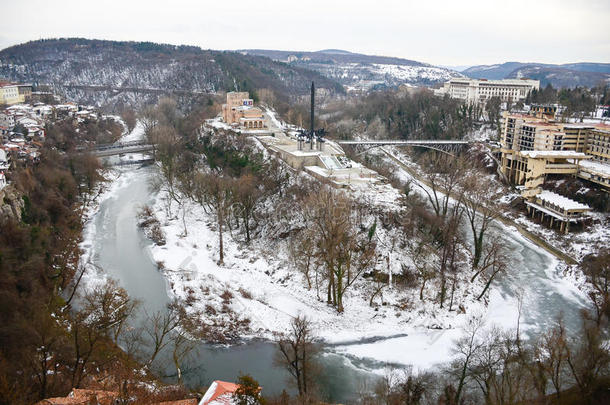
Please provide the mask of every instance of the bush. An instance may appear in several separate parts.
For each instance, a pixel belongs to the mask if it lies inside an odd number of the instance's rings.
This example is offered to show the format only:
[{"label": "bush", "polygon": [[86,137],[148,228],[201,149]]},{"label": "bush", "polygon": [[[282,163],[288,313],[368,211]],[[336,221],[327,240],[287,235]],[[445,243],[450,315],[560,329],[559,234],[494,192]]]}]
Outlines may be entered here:
[{"label": "bush", "polygon": [[231,303],[232,298],[234,297],[232,293],[230,291],[226,290],[219,296],[223,299],[223,304],[227,305]]},{"label": "bush", "polygon": [[252,299],[252,296],[250,292],[242,288],[239,288],[239,292],[243,298],[248,299]]}]

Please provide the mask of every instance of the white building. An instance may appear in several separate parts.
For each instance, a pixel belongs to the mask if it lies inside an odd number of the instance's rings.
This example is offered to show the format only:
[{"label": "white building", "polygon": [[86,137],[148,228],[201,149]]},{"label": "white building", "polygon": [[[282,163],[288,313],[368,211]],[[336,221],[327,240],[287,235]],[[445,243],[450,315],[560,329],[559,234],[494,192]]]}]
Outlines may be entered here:
[{"label": "white building", "polygon": [[512,102],[523,101],[533,89],[539,90],[540,84],[539,80],[522,79],[487,80],[482,79],[454,78],[444,84],[442,88],[435,91],[435,94],[442,96],[447,94],[452,98],[462,99],[471,104],[485,104],[487,100],[493,97],[499,97],[503,102],[512,101]]},{"label": "white building", "polygon": [[10,165],[8,159],[8,155],[5,150],[1,149],[0,150],[0,173],[3,171],[8,169]]}]

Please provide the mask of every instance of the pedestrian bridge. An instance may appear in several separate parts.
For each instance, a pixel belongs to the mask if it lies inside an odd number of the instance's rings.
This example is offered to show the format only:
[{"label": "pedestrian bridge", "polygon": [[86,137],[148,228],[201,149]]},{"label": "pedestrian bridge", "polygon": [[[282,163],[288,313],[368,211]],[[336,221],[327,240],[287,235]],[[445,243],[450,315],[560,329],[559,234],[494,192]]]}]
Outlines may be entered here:
[{"label": "pedestrian bridge", "polygon": [[344,141],[334,141],[341,145],[374,145],[378,146],[387,145],[412,145],[416,146],[421,145],[466,145],[474,142],[471,141],[457,140],[361,140],[348,140]]},{"label": "pedestrian bridge", "polygon": [[386,146],[413,146],[436,150],[453,156],[461,147],[474,143],[473,141],[455,140],[342,140],[334,141],[341,146],[352,146],[361,150],[356,154],[360,154],[377,147]]},{"label": "pedestrian bridge", "polygon": [[133,141],[131,142],[120,142],[107,145],[103,145],[91,150],[91,154],[98,157],[106,157],[130,153],[138,153],[149,152],[153,150],[153,145],[148,144],[142,141]]}]

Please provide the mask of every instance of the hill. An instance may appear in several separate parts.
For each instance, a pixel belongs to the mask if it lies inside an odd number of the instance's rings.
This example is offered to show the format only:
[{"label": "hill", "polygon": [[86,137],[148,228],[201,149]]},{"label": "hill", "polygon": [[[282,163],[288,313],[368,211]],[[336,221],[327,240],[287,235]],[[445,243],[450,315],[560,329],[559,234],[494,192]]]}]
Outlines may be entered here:
[{"label": "hill", "polygon": [[535,63],[507,62],[502,64],[492,65],[485,65],[473,66],[461,72],[470,78],[496,79],[528,77],[529,78],[540,80],[543,87],[550,83],[555,87],[566,87],[571,88],[579,86],[591,87],[597,85],[601,82],[610,80],[610,63],[574,63],[558,65]]},{"label": "hill", "polygon": [[395,87],[403,84],[416,86],[421,85],[435,85],[446,81],[453,77],[461,77],[461,74],[450,69],[435,66],[412,60],[394,57],[367,55],[334,49],[313,52],[301,51],[285,51],[254,49],[239,50],[243,54],[265,56],[277,61],[285,62],[292,66],[297,66],[316,71],[328,78],[339,82],[349,90],[365,90],[388,87]]},{"label": "hill", "polygon": [[343,92],[341,85],[310,70],[273,61],[265,57],[228,52],[207,50],[192,46],[178,46],[145,42],[123,42],[70,38],[40,40],[10,47],[0,51],[0,76],[16,81],[50,85],[58,93],[74,101],[108,107],[114,109],[126,104],[138,106],[155,100],[162,94],[172,94],[185,101],[202,94],[234,90],[250,91],[265,88],[272,89],[278,98],[285,99],[308,94],[310,81],[315,80],[317,87],[326,89],[330,92]]}]

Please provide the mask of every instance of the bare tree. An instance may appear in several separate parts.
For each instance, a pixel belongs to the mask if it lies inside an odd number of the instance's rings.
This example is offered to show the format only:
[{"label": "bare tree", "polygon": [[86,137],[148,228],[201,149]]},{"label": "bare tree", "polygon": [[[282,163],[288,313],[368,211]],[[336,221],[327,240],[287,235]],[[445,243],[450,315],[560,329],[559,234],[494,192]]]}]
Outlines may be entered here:
[{"label": "bare tree", "polygon": [[312,289],[312,271],[315,272],[315,280],[316,290],[318,290],[318,268],[319,266],[316,260],[316,247],[310,230],[301,230],[299,235],[290,238],[290,247],[291,257],[295,266],[305,277],[308,289]]},{"label": "bare tree", "polygon": [[328,280],[327,301],[335,306],[339,312],[343,312],[343,297],[345,292],[360,276],[367,269],[375,264],[375,243],[372,238],[375,230],[372,226],[366,234],[359,232],[353,219],[351,206],[353,202],[343,194],[325,189],[316,195],[310,196],[305,211],[305,216],[313,228],[317,255],[320,261],[326,268]]},{"label": "bare tree", "polygon": [[121,114],[121,117],[125,123],[127,128],[127,132],[132,132],[135,127],[137,123],[137,119],[136,114],[134,110],[130,108],[126,108]]},{"label": "bare tree", "polygon": [[461,257],[460,248],[463,244],[461,234],[459,228],[463,211],[461,205],[454,205],[449,212],[442,225],[441,231],[442,237],[439,241],[440,245],[437,251],[439,266],[438,272],[440,280],[439,291],[439,299],[440,307],[443,308],[447,295],[448,289],[447,282],[449,277],[451,278],[450,311],[453,304],[454,293],[456,288],[458,272],[458,263]]},{"label": "bare tree", "polygon": [[483,297],[488,290],[495,279],[506,271],[509,261],[503,242],[498,233],[493,233],[485,242],[481,261],[475,271],[471,279],[471,284],[479,276],[485,280],[485,285],[477,298],[478,301]]},{"label": "bare tree", "polygon": [[485,179],[478,170],[473,169],[464,179],[462,183],[462,189],[464,194],[463,203],[465,211],[472,234],[473,242],[473,268],[476,269],[479,265],[480,260],[483,253],[485,235],[492,223],[499,215],[500,210],[495,208],[493,202],[494,193]]},{"label": "bare tree", "polygon": [[278,347],[279,351],[275,361],[286,369],[294,379],[299,395],[302,396],[312,392],[312,385],[317,371],[316,358],[319,352],[319,348],[315,343],[310,321],[305,317],[299,316],[292,320],[289,334],[281,337],[278,342]]},{"label": "bare tree", "polygon": [[610,351],[606,338],[596,323],[589,320],[583,315],[583,324],[580,335],[575,337],[567,346],[567,350],[566,361],[572,377],[580,393],[587,403],[591,403],[592,397],[595,390],[601,383],[602,378],[606,378],[610,373]]},{"label": "bare tree", "polygon": [[472,317],[465,329],[465,335],[457,341],[454,348],[455,358],[451,365],[450,373],[454,375],[457,380],[457,388],[455,388],[455,392],[452,396],[453,399],[451,403],[459,404],[465,389],[467,381],[469,377],[469,369],[473,361],[480,351],[482,346],[480,331],[483,325],[482,317]]},{"label": "bare tree", "polygon": [[119,286],[116,280],[111,279],[101,285],[97,286],[83,297],[82,310],[92,318],[96,320],[97,327],[107,331],[114,342],[118,344],[128,320],[133,316],[140,305],[139,301],[130,298],[126,290]]},{"label": "bare tree", "polygon": [[263,191],[259,184],[258,179],[250,173],[243,175],[236,180],[234,189],[233,198],[235,202],[234,206],[236,215],[240,217],[246,233],[246,242],[249,243],[251,238],[251,232],[252,222],[254,218],[255,211],[262,200],[263,195]]},{"label": "bare tree", "polygon": [[601,249],[596,255],[589,255],[584,258],[581,264],[582,270],[586,274],[592,288],[588,295],[595,311],[595,321],[598,326],[602,326],[610,317],[610,248]]},{"label": "bare tree", "polygon": [[71,382],[73,387],[79,387],[86,374],[87,366],[94,358],[98,349],[104,342],[106,338],[111,338],[117,343],[127,320],[134,312],[137,306],[137,302],[131,300],[125,291],[115,281],[112,280],[84,293],[82,300],[83,304],[81,309],[71,314],[68,318],[73,348]]},{"label": "bare tree", "polygon": [[425,170],[424,176],[426,184],[416,183],[424,192],[437,217],[444,221],[449,209],[449,203],[452,196],[456,205],[461,203],[459,183],[464,174],[465,163],[460,159],[453,158],[444,154],[438,153],[436,154],[426,154],[421,163]]},{"label": "bare tree", "polygon": [[[161,165],[162,183],[168,195],[170,204],[172,200],[181,205],[182,202],[180,193],[178,191],[179,182],[178,181],[178,166],[180,158],[180,150],[181,148],[179,136],[175,129],[171,127],[161,125],[154,128],[153,131],[157,140],[157,149],[156,158],[160,161]],[[171,205],[168,206],[168,215],[171,215]]]},{"label": "bare tree", "polygon": [[197,202],[203,206],[212,210],[216,217],[219,239],[219,264],[224,264],[224,259],[223,231],[233,200],[234,186],[232,178],[221,176],[213,172],[205,172],[199,171],[194,174],[194,187],[193,194]]}]

